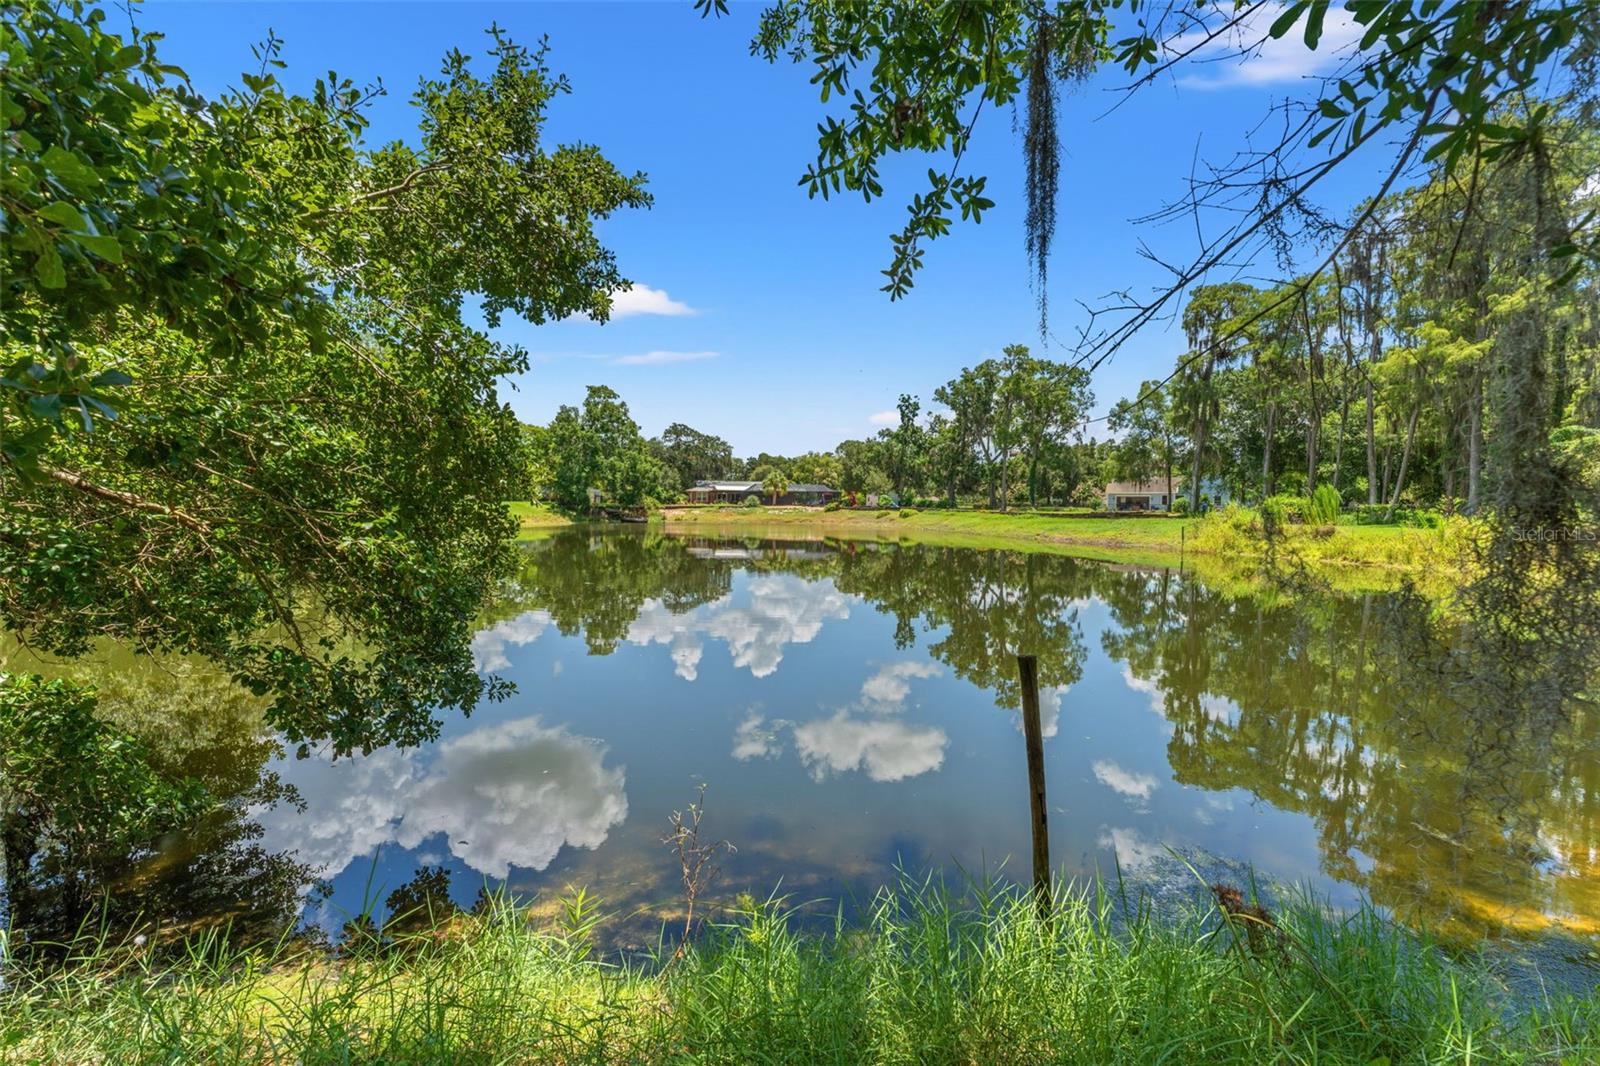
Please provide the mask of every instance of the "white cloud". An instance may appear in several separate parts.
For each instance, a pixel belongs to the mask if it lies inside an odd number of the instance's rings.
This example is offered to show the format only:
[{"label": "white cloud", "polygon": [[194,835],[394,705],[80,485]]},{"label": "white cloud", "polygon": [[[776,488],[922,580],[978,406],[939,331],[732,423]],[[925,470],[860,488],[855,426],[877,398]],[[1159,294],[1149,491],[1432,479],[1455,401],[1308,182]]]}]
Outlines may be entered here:
[{"label": "white cloud", "polygon": [[[1063,697],[1071,685],[1042,687],[1040,694],[1041,739],[1049,739],[1057,736],[1063,705]],[[1024,731],[1020,707],[1012,712],[1014,716],[1013,727],[1020,733]]]},{"label": "white cloud", "polygon": [[668,316],[673,317],[694,315],[698,313],[694,308],[669,296],[667,292],[641,283],[633,283],[630,289],[617,291],[612,295],[611,320],[642,315]]},{"label": "white cloud", "polygon": [[414,849],[440,834],[452,855],[477,872],[502,879],[513,866],[542,871],[565,845],[595,848],[628,816],[624,768],[604,766],[605,746],[596,741],[542,726],[535,717],[478,728],[430,749],[381,749],[368,757],[333,762],[324,758],[283,762],[278,771],[308,801],[305,812],[279,807],[261,813],[265,845],[273,851],[292,851],[324,876],[332,876],[385,843]]},{"label": "white cloud", "polygon": [[797,725],[780,719],[769,722],[753,708],[734,731],[733,757],[741,760],[775,757],[783,749],[782,730],[792,729],[796,752],[818,782],[831,774],[862,770],[874,781],[894,782],[935,770],[942,765],[949,737],[941,728],[908,724],[892,716],[901,710],[910,690],[910,679],[940,676],[943,668],[931,662],[908,661],[882,665],[862,685],[860,700],[828,717]]},{"label": "white cloud", "polygon": [[837,591],[829,581],[809,582],[792,575],[770,575],[749,581],[749,607],[735,607],[731,596],[682,614],[673,614],[659,600],[646,601],[630,626],[626,640],[636,645],[661,644],[670,646],[678,677],[695,681],[707,638],[726,642],[735,668],[748,668],[756,678],[770,676],[782,661],[784,648],[790,644],[805,644],[815,639],[826,620],[848,618],[850,598]]},{"label": "white cloud", "polygon": [[664,365],[713,359],[719,357],[720,353],[715,351],[689,351],[653,350],[648,352],[618,356],[610,361],[615,365],[644,366],[642,365]]},{"label": "white cloud", "polygon": [[1098,839],[1099,846],[1114,851],[1121,867],[1126,870],[1136,870],[1163,855],[1166,851],[1159,842],[1150,840],[1131,827],[1113,827],[1102,831]]},{"label": "white cloud", "polygon": [[[1170,43],[1169,52],[1178,53],[1200,46],[1186,61],[1185,74],[1177,79],[1180,85],[1200,89],[1278,85],[1329,74],[1365,32],[1347,11],[1331,7],[1324,18],[1322,35],[1315,51],[1306,47],[1303,37],[1303,18],[1281,38],[1270,38],[1267,31],[1283,10],[1282,4],[1266,3],[1252,10],[1239,26],[1203,46],[1201,33],[1181,34]],[[1227,16],[1228,9],[1223,5],[1221,18]]]},{"label": "white cloud", "polygon": [[745,761],[755,758],[773,758],[782,751],[781,728],[788,724],[780,720],[768,725],[765,718],[759,711],[751,709],[735,730],[732,754],[735,759]]},{"label": "white cloud", "polygon": [[898,410],[885,410],[873,414],[869,416],[868,420],[871,424],[881,426],[888,426],[898,424],[900,416]]},{"label": "white cloud", "polygon": [[914,726],[892,718],[856,718],[844,709],[829,718],[817,720],[795,727],[794,736],[798,753],[816,780],[821,781],[831,774],[863,769],[873,781],[893,782],[938,769],[942,764],[948,740],[947,733],[936,727]]},{"label": "white cloud", "polygon": [[[1130,689],[1144,693],[1148,697],[1151,710],[1165,718],[1169,718],[1165,693],[1155,681],[1136,678],[1125,663],[1122,668],[1123,680]],[[1237,710],[1234,704],[1224,698],[1202,693],[1198,699],[1200,709],[1209,719],[1220,724],[1234,725],[1237,715]]]},{"label": "white cloud", "polygon": [[928,661],[905,661],[882,666],[862,685],[862,702],[873,709],[883,711],[897,710],[910,693],[910,678],[929,678],[941,675],[942,669],[938,664]]},{"label": "white cloud", "polygon": [[1148,775],[1126,770],[1110,760],[1098,760],[1092,764],[1093,773],[1098,781],[1122,795],[1138,799],[1147,799],[1158,786],[1159,782],[1155,777]]},{"label": "white cloud", "polygon": [[545,610],[534,610],[497,623],[474,634],[470,645],[476,671],[486,673],[508,669],[511,665],[505,650],[510,646],[522,646],[536,641],[551,623],[553,617]]}]

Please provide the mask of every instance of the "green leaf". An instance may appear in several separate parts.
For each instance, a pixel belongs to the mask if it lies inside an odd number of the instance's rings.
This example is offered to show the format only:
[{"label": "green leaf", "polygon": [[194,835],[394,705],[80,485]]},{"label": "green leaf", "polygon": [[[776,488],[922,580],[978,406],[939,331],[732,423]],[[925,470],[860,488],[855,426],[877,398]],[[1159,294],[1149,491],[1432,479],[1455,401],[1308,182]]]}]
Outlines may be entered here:
[{"label": "green leaf", "polygon": [[119,264],[123,262],[123,253],[121,245],[114,237],[100,235],[72,234],[68,238],[98,257],[107,261]]},{"label": "green leaf", "polygon": [[1322,34],[1324,19],[1328,5],[1328,0],[1316,0],[1310,6],[1304,33],[1304,41],[1307,48],[1314,52]]},{"label": "green leaf", "polygon": [[93,170],[72,152],[58,145],[51,145],[41,156],[40,161],[48,173],[63,185],[76,192],[89,190],[97,186],[99,181]]},{"label": "green leaf", "polygon": [[55,201],[46,206],[37,213],[39,218],[70,229],[83,229],[85,225],[85,218],[77,207],[65,201]]},{"label": "green leaf", "polygon": [[1293,26],[1308,7],[1310,0],[1298,0],[1298,2],[1289,5],[1273,23],[1269,30],[1269,36],[1275,39],[1283,37]]},{"label": "green leaf", "polygon": [[34,267],[34,273],[42,287],[49,289],[57,289],[65,287],[65,271],[60,255],[54,247],[50,246],[41,253]]}]

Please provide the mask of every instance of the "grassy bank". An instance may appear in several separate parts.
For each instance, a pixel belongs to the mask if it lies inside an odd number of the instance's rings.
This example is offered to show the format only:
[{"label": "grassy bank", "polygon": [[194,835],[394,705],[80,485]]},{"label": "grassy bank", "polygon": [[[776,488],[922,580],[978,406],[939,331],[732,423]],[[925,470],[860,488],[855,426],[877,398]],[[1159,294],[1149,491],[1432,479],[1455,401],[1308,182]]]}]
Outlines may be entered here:
[{"label": "grassy bank", "polygon": [[518,520],[520,532],[524,532],[559,528],[573,524],[572,520],[547,505],[524,502],[509,502],[508,507],[512,515]]},{"label": "grassy bank", "polygon": [[827,935],[796,933],[780,905],[754,906],[711,929],[678,961],[630,966],[598,961],[591,949],[592,921],[540,932],[504,903],[458,922],[448,935],[421,934],[367,958],[288,953],[232,954],[200,946],[169,966],[131,958],[109,975],[110,957],[0,993],[0,1059],[10,1062],[137,1063],[829,1063],[1262,1062],[1427,1063],[1592,1061],[1600,1051],[1600,1011],[1594,1002],[1558,1002],[1507,1013],[1488,979],[1448,964],[1438,952],[1369,911],[1337,918],[1308,905],[1257,918],[1211,906],[1157,922],[1147,914],[1119,923],[1110,906],[1063,894],[1052,921],[1039,921],[1029,899],[1011,890],[953,897],[924,883],[879,897],[863,927]]},{"label": "grassy bank", "polygon": [[[1072,553],[1135,562],[1174,562],[1181,552],[1235,559],[1266,557],[1267,544],[1256,512],[1234,508],[1198,518],[1160,517],[1112,517],[1032,512],[851,510],[825,511],[813,508],[704,508],[672,508],[664,511],[667,528],[792,536],[808,530],[844,538],[905,539],[956,546],[1010,548],[1022,547],[1070,549]],[[1437,529],[1371,525],[1287,526],[1273,550],[1311,566],[1370,567],[1399,572],[1430,573],[1458,568],[1465,524],[1459,521]]]}]

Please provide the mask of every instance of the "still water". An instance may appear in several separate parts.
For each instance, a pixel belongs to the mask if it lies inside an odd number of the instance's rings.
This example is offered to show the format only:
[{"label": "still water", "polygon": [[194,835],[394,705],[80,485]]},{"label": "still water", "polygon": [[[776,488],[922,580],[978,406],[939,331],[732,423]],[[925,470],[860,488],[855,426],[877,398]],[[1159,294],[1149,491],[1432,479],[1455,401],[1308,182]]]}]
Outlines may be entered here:
[{"label": "still water", "polygon": [[236,776],[238,801],[207,838],[166,841],[118,889],[153,910],[207,906],[236,918],[290,907],[331,932],[427,865],[448,871],[452,896],[465,907],[487,882],[550,899],[568,886],[587,886],[647,939],[678,896],[676,861],[662,843],[669,815],[707,786],[704,834],[734,843],[715,893],[780,889],[798,899],[864,897],[899,869],[1027,873],[1028,809],[1014,652],[1039,656],[1053,858],[1071,875],[1135,873],[1178,854],[1223,858],[1278,881],[1303,883],[1339,905],[1367,897],[1402,917],[1462,938],[1553,929],[1587,938],[1600,930],[1600,747],[1593,718],[1554,714],[1451,682],[1442,668],[1467,645],[1422,625],[1429,605],[1405,594],[1278,590],[1207,581],[1181,569],[1132,568],[1054,555],[874,543],[683,537],[637,530],[580,528],[526,545],[523,570],[473,638],[478,667],[517,684],[511,698],[445,722],[436,744],[338,760],[286,758],[222,729],[193,758]]}]

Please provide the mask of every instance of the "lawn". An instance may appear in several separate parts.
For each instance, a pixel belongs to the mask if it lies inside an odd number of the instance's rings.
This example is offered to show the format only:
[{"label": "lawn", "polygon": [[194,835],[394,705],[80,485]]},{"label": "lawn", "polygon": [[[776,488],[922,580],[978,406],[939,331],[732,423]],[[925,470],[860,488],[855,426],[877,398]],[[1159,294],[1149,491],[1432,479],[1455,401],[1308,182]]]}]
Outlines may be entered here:
[{"label": "lawn", "polygon": [[[1267,547],[1254,511],[1226,510],[1203,517],[1150,516],[1122,517],[1056,511],[1003,513],[962,510],[825,510],[798,507],[760,508],[668,508],[667,528],[768,532],[777,537],[806,530],[843,538],[904,539],[955,546],[1050,549],[1129,562],[1176,562],[1181,553],[1232,559],[1263,557]],[[1315,566],[1355,566],[1418,573],[1457,569],[1464,524],[1458,521],[1440,529],[1346,524],[1321,528],[1288,526],[1274,549]]]},{"label": "lawn", "polygon": [[558,528],[571,525],[572,520],[546,504],[513,501],[507,504],[510,512],[519,521],[519,532]]}]

